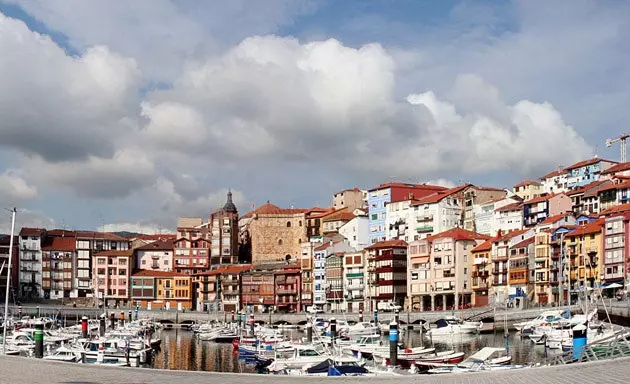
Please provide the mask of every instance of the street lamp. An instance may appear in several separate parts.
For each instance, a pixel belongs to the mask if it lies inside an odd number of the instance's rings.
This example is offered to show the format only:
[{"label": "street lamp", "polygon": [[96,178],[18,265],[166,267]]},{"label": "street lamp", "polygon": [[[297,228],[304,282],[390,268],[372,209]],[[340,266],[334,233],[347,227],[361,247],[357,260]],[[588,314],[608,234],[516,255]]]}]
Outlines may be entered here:
[{"label": "street lamp", "polygon": [[4,319],[3,342],[2,341],[3,350],[3,354],[7,355],[6,354],[6,346],[8,323],[8,307],[10,290],[11,278],[11,270],[13,253],[14,235],[15,225],[16,209],[15,206],[12,210],[6,209],[8,211],[12,213],[11,229],[11,233],[9,249],[8,260],[8,266],[6,284],[5,298]]}]

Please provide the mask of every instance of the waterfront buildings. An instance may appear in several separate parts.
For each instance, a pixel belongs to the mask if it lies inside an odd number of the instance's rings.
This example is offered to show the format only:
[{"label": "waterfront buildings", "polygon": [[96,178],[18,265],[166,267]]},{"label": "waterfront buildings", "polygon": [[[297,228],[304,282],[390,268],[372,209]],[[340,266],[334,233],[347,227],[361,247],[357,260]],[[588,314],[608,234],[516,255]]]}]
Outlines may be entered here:
[{"label": "waterfront buildings", "polygon": [[42,272],[43,262],[41,246],[44,239],[46,230],[38,228],[22,228],[19,234],[19,296],[25,300],[30,300],[44,297],[42,282]]},{"label": "waterfront buildings", "polygon": [[[21,274],[19,262],[19,236],[14,236],[13,250],[10,252],[10,246],[11,236],[6,236],[0,235],[0,266],[4,265],[6,271],[10,262],[11,266],[11,278],[9,296],[14,300],[19,296],[20,286],[20,274]],[[6,291],[7,281],[7,273],[0,274],[0,289],[2,297]],[[9,254],[11,253],[11,257],[9,260]]]},{"label": "waterfront buildings", "polygon": [[134,266],[136,269],[157,270],[168,272],[173,271],[174,245],[174,241],[171,239],[166,240],[158,240],[134,249]]},{"label": "waterfront buildings", "polygon": [[368,293],[369,311],[377,310],[379,303],[385,303],[390,302],[403,306],[407,295],[407,242],[400,240],[389,240],[387,241],[380,241],[373,244],[366,248],[367,253]]},{"label": "waterfront buildings", "polygon": [[276,304],[275,279],[275,272],[284,266],[287,262],[269,262],[253,265],[252,268],[241,273],[241,292],[239,309],[249,312],[255,311],[258,312],[267,312],[273,309]]},{"label": "waterfront buildings", "polygon": [[289,263],[277,268],[274,273],[275,305],[275,309],[279,311],[293,313],[302,311],[301,296],[301,271],[299,265],[296,263]]},{"label": "waterfront buildings", "polygon": [[215,269],[205,272],[199,273],[193,276],[193,292],[195,292],[195,302],[193,303],[196,309],[208,312],[225,311],[227,312],[239,310],[240,297],[241,277],[242,272],[249,270],[252,265],[245,264],[243,265],[231,265],[221,266]]},{"label": "waterfront buildings", "polygon": [[174,257],[173,268],[176,273],[195,274],[209,269],[210,265],[210,239],[211,235],[208,227],[208,223],[204,223],[201,218],[181,218],[178,220],[177,233],[177,238],[174,244]]},{"label": "waterfront buildings", "polygon": [[155,270],[141,270],[131,275],[131,290],[130,297],[133,306],[144,308],[157,309],[175,309],[180,310],[193,308],[192,291],[192,277],[185,274]]},{"label": "waterfront buildings", "polygon": [[348,312],[356,312],[365,310],[365,303],[366,275],[365,271],[366,261],[366,251],[359,251],[361,252],[347,253],[343,254],[343,281],[344,301],[346,304]]},{"label": "waterfront buildings", "polygon": [[472,286],[469,279],[472,274],[469,262],[472,258],[471,252],[476,246],[489,239],[489,236],[483,235],[460,228],[454,228],[418,241],[411,242],[408,247],[409,265],[407,276],[409,302],[412,308],[423,311],[437,309],[449,309],[466,307],[472,305]]},{"label": "waterfront buildings", "polygon": [[490,293],[492,297],[491,301],[498,304],[506,302],[511,297],[522,296],[522,291],[517,292],[516,287],[511,287],[508,280],[511,251],[517,243],[522,245],[524,241],[533,237],[535,233],[533,229],[523,229],[505,233],[500,233],[493,240],[491,255],[492,263],[492,274],[493,278]]},{"label": "waterfront buildings", "polygon": [[630,219],[630,213],[626,213],[612,214],[604,219],[603,238],[604,236],[603,247],[603,281],[608,284],[617,283],[624,284],[628,277],[628,262],[629,254],[627,245],[629,237],[630,227],[629,223]]},{"label": "waterfront buildings", "polygon": [[73,267],[77,259],[76,248],[76,233],[72,231],[61,231],[56,237],[51,230],[47,235],[46,240],[42,246],[42,285],[45,299],[57,299],[70,298],[74,288]]},{"label": "waterfront buildings", "polygon": [[130,281],[133,257],[133,251],[127,250],[110,250],[96,253],[94,257],[95,262],[93,274],[95,291],[106,306],[124,306],[128,305],[129,299],[129,283]]},{"label": "waterfront buildings", "polygon": [[93,275],[95,254],[102,251],[125,251],[130,249],[130,245],[128,239],[112,233],[87,231],[76,231],[76,248],[77,252],[76,263],[76,268],[73,275],[75,291],[71,296],[80,298],[89,297],[93,297],[96,291]]},{"label": "waterfront buildings", "polygon": [[472,299],[472,305],[479,307],[486,306],[490,304],[494,304],[494,302],[490,303],[489,298],[489,290],[491,286],[492,278],[492,266],[491,255],[493,239],[489,239],[471,249],[471,256],[468,264],[471,270],[471,288],[473,292]]}]

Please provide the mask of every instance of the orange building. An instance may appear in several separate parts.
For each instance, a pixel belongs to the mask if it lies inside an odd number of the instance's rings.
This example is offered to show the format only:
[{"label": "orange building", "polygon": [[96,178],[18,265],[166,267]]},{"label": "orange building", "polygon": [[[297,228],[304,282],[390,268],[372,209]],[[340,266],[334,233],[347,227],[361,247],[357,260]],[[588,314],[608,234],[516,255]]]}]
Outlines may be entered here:
[{"label": "orange building", "polygon": [[188,275],[174,272],[157,271],[147,270],[141,270],[134,273],[131,278],[131,298],[133,304],[143,308],[154,309],[193,309],[192,281],[192,277]]}]

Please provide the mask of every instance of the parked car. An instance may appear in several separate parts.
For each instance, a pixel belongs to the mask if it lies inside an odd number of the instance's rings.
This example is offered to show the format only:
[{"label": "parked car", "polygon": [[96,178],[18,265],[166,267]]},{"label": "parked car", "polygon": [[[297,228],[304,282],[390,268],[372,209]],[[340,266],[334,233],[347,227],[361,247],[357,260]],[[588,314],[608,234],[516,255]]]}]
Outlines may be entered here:
[{"label": "parked car", "polygon": [[324,313],[323,309],[317,306],[312,306],[307,309],[307,311],[308,313],[313,314],[320,314]]},{"label": "parked car", "polygon": [[378,303],[377,308],[378,310],[384,312],[401,311],[402,307],[392,302],[382,302]]}]

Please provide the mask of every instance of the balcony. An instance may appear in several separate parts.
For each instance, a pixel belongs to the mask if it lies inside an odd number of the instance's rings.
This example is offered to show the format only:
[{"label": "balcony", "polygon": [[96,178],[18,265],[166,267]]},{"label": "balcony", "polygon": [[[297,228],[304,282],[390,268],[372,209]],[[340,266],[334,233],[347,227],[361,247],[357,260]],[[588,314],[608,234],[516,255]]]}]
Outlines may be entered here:
[{"label": "balcony", "polygon": [[364,298],[364,296],[362,295],[345,295],[344,297],[346,301],[362,301]]},{"label": "balcony", "polygon": [[508,256],[507,254],[505,255],[493,254],[492,256],[492,260],[495,261],[506,261],[508,260]]},{"label": "balcony", "polygon": [[493,275],[496,275],[507,274],[508,270],[506,267],[502,267],[504,268],[496,268],[492,270]]},{"label": "balcony", "polygon": [[282,295],[292,295],[297,294],[297,290],[295,289],[277,289],[276,292],[277,294]]},{"label": "balcony", "polygon": [[488,289],[488,284],[486,283],[482,283],[472,287],[473,290],[484,290]]},{"label": "balcony", "polygon": [[359,278],[363,278],[364,277],[364,273],[362,272],[358,272],[360,273],[347,273],[346,276],[349,279]]},{"label": "balcony", "polygon": [[416,227],[416,231],[419,233],[423,233],[432,232],[433,230],[433,226],[427,225],[423,226]]},{"label": "balcony", "polygon": [[364,288],[364,284],[357,284],[355,285],[350,285],[346,286],[346,290],[348,291],[357,290],[363,290]]}]

